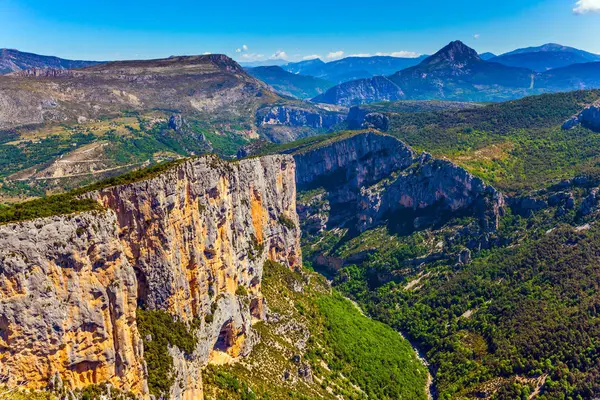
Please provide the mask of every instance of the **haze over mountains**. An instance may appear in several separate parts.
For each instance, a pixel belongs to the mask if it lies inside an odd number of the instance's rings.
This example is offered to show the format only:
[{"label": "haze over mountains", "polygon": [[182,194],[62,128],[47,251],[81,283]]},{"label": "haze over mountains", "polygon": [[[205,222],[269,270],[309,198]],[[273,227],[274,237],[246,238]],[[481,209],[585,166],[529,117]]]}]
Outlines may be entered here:
[{"label": "haze over mountains", "polygon": [[557,44],[547,44],[541,46],[518,49],[501,55],[496,57],[488,58],[487,60],[510,66],[527,68],[535,71],[542,72],[551,69],[563,67],[579,63],[596,62],[600,61],[600,55],[591,53],[570,47]]}]

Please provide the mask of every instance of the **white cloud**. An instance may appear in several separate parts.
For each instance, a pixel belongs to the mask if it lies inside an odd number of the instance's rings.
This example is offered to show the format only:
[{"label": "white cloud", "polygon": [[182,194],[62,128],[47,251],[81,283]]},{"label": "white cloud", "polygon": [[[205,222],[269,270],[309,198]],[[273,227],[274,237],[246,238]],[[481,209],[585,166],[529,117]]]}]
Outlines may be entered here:
[{"label": "white cloud", "polygon": [[270,58],[271,59],[281,59],[286,60],[288,57],[285,51],[281,50],[279,50],[273,54]]},{"label": "white cloud", "polygon": [[238,48],[234,51],[237,53],[247,52],[249,49],[249,47],[245,44],[240,47],[242,48]]},{"label": "white cloud", "polygon": [[312,55],[304,56],[303,55],[302,60],[311,60],[320,58],[320,55],[314,54]]},{"label": "white cloud", "polygon": [[344,53],[344,51],[338,50],[340,51],[330,52],[328,53],[327,58],[330,59],[338,59],[343,57]]},{"label": "white cloud", "polygon": [[421,54],[415,52],[407,51],[395,51],[397,52],[385,53],[376,53],[376,55],[385,55],[394,57],[405,58],[416,58],[420,56]]},{"label": "white cloud", "polygon": [[475,38],[476,40],[480,38],[480,34],[475,34],[474,36],[474,40]]},{"label": "white cloud", "polygon": [[244,61],[255,61],[264,60],[265,56],[263,54],[251,53],[245,53],[241,55],[241,59]]},{"label": "white cloud", "polygon": [[576,14],[584,14],[592,12],[599,12],[600,14],[600,0],[578,0],[575,7],[572,11]]},{"label": "white cloud", "polygon": [[416,58],[420,56],[420,54],[415,52],[405,51],[398,51],[394,52],[377,52],[373,54],[369,53],[361,53],[349,55],[352,57],[362,57],[383,56],[388,56],[400,58]]}]

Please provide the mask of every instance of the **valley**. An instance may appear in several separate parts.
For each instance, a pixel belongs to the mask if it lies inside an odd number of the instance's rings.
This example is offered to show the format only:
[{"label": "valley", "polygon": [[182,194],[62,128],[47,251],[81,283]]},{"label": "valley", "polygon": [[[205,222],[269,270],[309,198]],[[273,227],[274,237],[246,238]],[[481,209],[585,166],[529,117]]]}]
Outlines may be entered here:
[{"label": "valley", "polygon": [[403,399],[576,400],[600,395],[599,299],[600,287],[600,83],[595,55],[565,46],[549,45],[484,57],[458,40],[429,57],[348,57],[327,62],[315,59],[264,66],[241,65],[226,55],[176,56],[161,59],[101,62],[68,60],[4,50],[0,86],[0,398],[14,400]]}]

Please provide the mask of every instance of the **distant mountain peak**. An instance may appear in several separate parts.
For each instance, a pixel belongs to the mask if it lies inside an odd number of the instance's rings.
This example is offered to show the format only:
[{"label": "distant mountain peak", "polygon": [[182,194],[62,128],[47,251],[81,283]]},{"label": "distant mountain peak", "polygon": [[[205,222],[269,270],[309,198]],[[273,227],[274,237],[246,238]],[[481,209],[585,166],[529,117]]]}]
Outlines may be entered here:
[{"label": "distant mountain peak", "polygon": [[430,57],[423,61],[423,64],[437,64],[441,63],[448,64],[448,63],[456,65],[460,64],[462,65],[482,61],[480,57],[476,51],[466,45],[462,42],[457,40],[450,43],[446,46]]}]

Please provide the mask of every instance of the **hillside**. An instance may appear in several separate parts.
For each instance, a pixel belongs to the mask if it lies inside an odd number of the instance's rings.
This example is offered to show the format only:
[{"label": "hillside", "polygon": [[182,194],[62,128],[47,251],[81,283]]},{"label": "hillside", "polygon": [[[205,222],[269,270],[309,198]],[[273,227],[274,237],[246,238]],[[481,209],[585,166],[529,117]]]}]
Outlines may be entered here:
[{"label": "hillside", "polygon": [[62,69],[60,70],[82,68],[98,64],[101,62],[93,61],[67,60],[52,56],[46,56],[18,51],[13,49],[0,49],[0,75],[18,71],[36,68],[43,69]]},{"label": "hillside", "polygon": [[330,127],[313,123],[309,125],[306,119],[298,118],[289,123],[275,119],[267,126],[258,122],[257,116],[274,105],[284,106],[291,112],[310,115],[318,120],[331,114],[317,107],[277,95],[264,83],[249,75],[236,63],[226,56],[210,55],[204,56],[174,57],[156,60],[113,62],[76,70],[37,69],[18,72],[0,77],[0,164],[0,182],[2,197],[10,200],[74,187],[164,160],[212,152],[228,157],[234,156],[240,147],[259,138],[277,141],[286,141],[326,131]]},{"label": "hillside", "polygon": [[[292,157],[275,155],[228,163],[211,155],[139,171],[69,193],[0,209],[1,275],[4,282],[26,282],[28,297],[14,292],[2,292],[0,350],[2,356],[0,393],[10,393],[18,399],[27,395],[54,400],[66,396],[77,399],[147,399],[162,396],[170,399],[235,398],[259,394],[274,399],[305,396],[332,399],[338,398],[427,399],[428,372],[408,342],[392,328],[369,319],[314,272],[302,272],[298,220],[295,208],[295,165]],[[68,313],[47,311],[60,307]]]},{"label": "hillside", "polygon": [[[587,63],[593,61],[592,57],[588,57],[572,52],[561,52],[557,51],[553,52],[546,52],[517,53],[515,54],[503,55],[489,59],[488,61],[502,64],[508,66],[530,69],[539,72],[544,72],[551,69],[566,67],[574,64]],[[595,59],[600,61],[600,55]]]},{"label": "hillside", "polygon": [[[600,392],[596,352],[588,350],[596,344],[597,316],[590,304],[595,304],[600,261],[595,256],[598,252],[598,175],[582,175],[580,171],[555,164],[539,175],[548,178],[561,167],[564,180],[552,179],[535,182],[542,189],[510,196],[496,192],[448,164],[438,163],[425,153],[417,162],[403,162],[411,150],[391,136],[359,131],[340,133],[289,144],[273,150],[293,154],[297,164],[298,202],[304,261],[333,280],[334,287],[358,301],[369,314],[409,335],[434,368],[437,396],[448,399],[481,398],[508,400],[519,398],[555,399],[566,398],[592,398]],[[516,130],[530,129],[545,111],[548,125],[553,127],[574,109],[600,95],[596,92],[546,95],[508,103],[504,121],[498,105],[458,111],[439,112],[439,120],[488,125],[489,132],[513,139],[514,131],[502,126],[501,121]],[[572,142],[576,153],[584,150],[578,145],[580,136],[593,141],[599,136],[590,130],[569,131],[554,148],[546,142],[510,156],[525,159],[535,149],[545,149],[545,155],[535,155],[550,164],[573,155],[565,148]],[[485,135],[458,125],[456,132],[472,133],[473,137]],[[413,118],[430,118],[437,113],[421,112]],[[484,203],[476,199],[488,190],[492,193]],[[438,203],[429,201],[429,191],[436,193]],[[529,131],[530,140],[535,141],[538,133]],[[503,184],[510,187],[513,177],[507,177]],[[416,137],[425,131],[413,128]],[[457,140],[448,136],[448,144]],[[410,117],[410,112],[397,117]],[[441,134],[444,139],[451,129]],[[466,135],[457,142],[465,143]],[[480,206],[469,207],[470,201]]]},{"label": "hillside", "polygon": [[333,84],[325,80],[306,75],[297,74],[288,72],[277,66],[261,67],[251,68],[247,70],[249,74],[273,87],[277,92],[283,95],[290,96],[301,99],[308,99],[316,96],[324,92],[332,86]]},{"label": "hillside", "polygon": [[600,155],[596,150],[599,137],[595,132],[579,127],[571,131],[561,129],[563,123],[600,98],[600,92],[596,90],[539,95],[512,101],[468,109],[427,112],[405,112],[402,108],[394,111],[394,103],[381,107],[364,105],[363,122],[365,113],[384,113],[389,119],[387,133],[399,138],[417,149],[430,152],[436,156],[448,158],[501,189],[510,193],[538,189],[558,180],[568,178],[580,173],[597,171],[596,164]]},{"label": "hillside", "polygon": [[324,93],[313,98],[311,102],[318,103],[336,104],[344,106],[383,101],[394,101],[406,98],[406,96],[402,89],[391,80],[382,76],[376,76],[376,77],[352,81],[340,84],[331,88]]},{"label": "hillside", "polygon": [[[417,65],[396,72],[387,78],[404,93],[406,99],[423,100],[487,101],[499,101],[524,96],[532,92],[533,74],[530,70],[510,67],[482,60],[474,50],[457,41],[451,43],[433,55],[423,60]],[[387,92],[380,96],[361,96],[360,92],[374,91],[364,86],[369,86],[368,81],[360,80],[345,83],[329,89],[329,93],[344,92],[340,95],[336,96],[325,94],[312,100],[334,104],[359,104],[389,100]],[[359,92],[358,96],[353,93]]]},{"label": "hillside", "polygon": [[528,68],[539,72],[543,72],[551,69],[565,67],[573,64],[595,62],[600,61],[600,55],[588,52],[574,48],[552,43],[540,46],[517,49],[515,50],[490,59],[489,61],[495,62],[514,67]]}]

